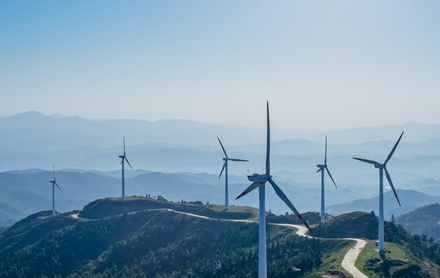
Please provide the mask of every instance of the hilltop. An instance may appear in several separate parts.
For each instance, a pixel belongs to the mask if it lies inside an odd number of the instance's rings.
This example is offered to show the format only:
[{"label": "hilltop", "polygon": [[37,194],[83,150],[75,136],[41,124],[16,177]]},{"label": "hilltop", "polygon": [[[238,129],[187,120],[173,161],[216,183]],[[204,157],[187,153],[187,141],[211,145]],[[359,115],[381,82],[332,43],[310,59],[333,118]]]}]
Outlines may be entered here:
[{"label": "hilltop", "polygon": [[[159,195],[158,199],[142,197],[127,197],[123,200],[120,198],[110,198],[100,199],[87,204],[79,214],[79,217],[91,219],[97,219],[109,217],[115,215],[137,211],[152,209],[168,209],[195,214],[211,218],[222,219],[233,219],[250,220],[254,221],[258,220],[258,209],[249,207],[237,206],[230,206],[228,210],[225,210],[223,205],[204,204],[199,201],[188,202],[184,201],[180,202],[172,202]],[[292,214],[284,215],[276,215],[272,213],[267,213],[267,221],[270,223],[279,223],[302,224],[302,221]],[[308,222],[311,225],[318,223],[320,220],[318,213],[307,212],[302,215]]]}]

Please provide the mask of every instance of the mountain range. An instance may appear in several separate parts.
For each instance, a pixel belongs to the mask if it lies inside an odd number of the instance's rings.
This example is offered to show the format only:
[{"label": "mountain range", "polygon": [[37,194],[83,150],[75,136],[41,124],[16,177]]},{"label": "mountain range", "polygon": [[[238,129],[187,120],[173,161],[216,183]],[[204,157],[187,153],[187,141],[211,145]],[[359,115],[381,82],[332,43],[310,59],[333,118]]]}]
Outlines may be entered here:
[{"label": "mountain range", "polygon": [[[132,196],[159,195],[169,200],[176,201],[202,201],[203,203],[224,204],[224,181],[216,175],[204,173],[173,173],[151,172],[140,170],[126,170],[126,196]],[[53,177],[53,172],[39,169],[31,169],[0,172],[0,189],[2,193],[0,200],[0,226],[10,226],[20,219],[32,213],[51,208],[52,188],[49,182]],[[57,181],[61,189],[55,191],[56,201],[56,210],[62,212],[79,210],[88,203],[96,199],[121,196],[121,171],[111,171],[107,172],[67,169],[62,169],[57,172]],[[352,187],[336,189],[329,186],[326,190],[328,207],[326,211],[333,215],[337,215],[353,211],[378,211],[377,189],[366,187]],[[288,177],[295,174],[288,172],[276,172],[272,174],[277,177],[277,183],[294,204],[302,213],[310,211],[319,211],[320,205],[320,194],[319,183],[313,187],[302,186],[289,182]],[[392,213],[395,217],[421,206],[437,202],[440,198],[412,190],[397,190],[403,207],[399,208],[391,191],[385,192],[385,211],[386,219],[390,219]],[[229,199],[231,205],[245,205],[258,208],[258,195],[246,199],[233,200],[250,184],[244,176],[229,175]],[[279,201],[275,193],[271,190],[267,190],[267,202],[266,209],[276,214],[283,214],[289,209]],[[370,199],[357,199],[352,196],[370,196]]]},{"label": "mountain range", "polygon": [[[231,200],[250,184],[245,175],[264,171],[265,151],[264,125],[261,129],[204,124],[180,120],[165,120],[153,122],[138,120],[85,119],[77,116],[69,117],[59,115],[47,116],[37,112],[27,112],[0,119],[0,186],[4,197],[0,204],[1,225],[9,225],[30,213],[49,208],[51,201],[51,190],[49,181],[54,176],[50,170],[54,163],[58,170],[56,175],[62,191],[57,191],[57,209],[64,211],[78,209],[94,199],[120,195],[120,161],[118,157],[122,152],[122,135],[126,137],[127,157],[134,169],[126,171],[127,195],[161,195],[171,200],[197,200],[220,204],[224,202],[224,178],[218,179],[222,164],[223,154],[216,137],[221,138],[229,156],[250,159],[249,163],[231,163],[229,169]],[[438,125],[408,124],[393,126],[368,127],[317,134],[300,134],[278,130],[276,124],[272,130],[271,162],[273,178],[300,211],[318,211],[320,197],[320,178],[315,164],[322,163],[324,154],[324,137],[328,134],[328,165],[339,189],[335,189],[330,180],[326,180],[326,203],[329,207],[329,212],[334,215],[355,210],[371,211],[376,209],[374,198],[377,194],[378,177],[373,167],[353,160],[353,156],[383,161],[403,129],[405,134],[388,167],[396,189],[413,190],[429,195],[422,198],[428,200],[440,195],[438,169],[440,162],[440,130]],[[415,202],[402,196],[402,207],[399,211],[392,212],[395,201],[386,202],[386,207],[390,205],[390,212],[396,216],[420,205],[427,205],[428,201]],[[280,215],[288,210],[277,201],[272,191],[268,190],[267,208]],[[257,196],[236,203],[256,207],[258,203]]]},{"label": "mountain range", "polygon": [[395,223],[402,225],[405,229],[412,233],[420,235],[424,235],[428,238],[433,238],[434,242],[440,243],[440,204],[437,202],[431,204],[420,207],[408,213],[395,218]]}]

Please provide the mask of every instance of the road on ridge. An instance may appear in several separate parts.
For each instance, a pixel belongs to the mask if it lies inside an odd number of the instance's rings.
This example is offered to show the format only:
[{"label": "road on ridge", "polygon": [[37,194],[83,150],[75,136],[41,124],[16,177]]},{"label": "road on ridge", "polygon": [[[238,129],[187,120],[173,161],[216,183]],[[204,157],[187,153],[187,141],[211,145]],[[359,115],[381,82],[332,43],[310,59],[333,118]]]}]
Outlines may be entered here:
[{"label": "road on ridge", "polygon": [[292,224],[272,224],[275,225],[290,227],[293,227],[297,229],[297,235],[310,238],[315,238],[321,240],[349,240],[356,241],[356,245],[349,249],[344,258],[342,262],[342,267],[348,272],[355,278],[369,278],[357,269],[354,264],[358,256],[366,244],[365,240],[354,238],[325,238],[313,237],[306,234],[308,230],[305,226],[298,225]]},{"label": "road on ridge", "polygon": [[[355,266],[355,262],[358,256],[366,244],[365,240],[354,238],[325,238],[313,237],[307,234],[308,229],[304,226],[292,224],[286,224],[268,223],[271,225],[275,225],[288,227],[297,229],[296,234],[300,236],[322,240],[349,240],[356,241],[356,244],[347,252],[342,261],[342,267],[348,272],[355,278],[368,278],[367,276],[358,270]],[[183,214],[194,217],[210,220],[214,220],[234,222],[243,222],[247,223],[254,222],[256,221],[234,219],[228,219],[212,218],[191,213],[184,212],[178,211],[171,209],[148,209],[147,211],[170,211],[176,213]],[[94,219],[81,218],[76,214],[71,214],[71,218],[79,219],[85,221],[96,221],[109,219],[113,216],[104,218]],[[139,211],[135,211],[127,214],[133,214]],[[120,216],[123,214],[113,215],[116,216]]]}]

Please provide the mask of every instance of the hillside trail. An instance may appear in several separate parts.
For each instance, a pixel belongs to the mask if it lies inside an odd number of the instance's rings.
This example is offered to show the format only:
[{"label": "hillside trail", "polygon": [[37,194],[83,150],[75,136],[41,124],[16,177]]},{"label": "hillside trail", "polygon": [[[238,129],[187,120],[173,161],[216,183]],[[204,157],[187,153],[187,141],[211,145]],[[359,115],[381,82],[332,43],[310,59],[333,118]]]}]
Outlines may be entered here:
[{"label": "hillside trail", "polygon": [[[355,262],[358,256],[366,244],[365,240],[354,238],[326,238],[314,237],[307,234],[308,229],[302,225],[291,224],[269,223],[267,224],[272,225],[283,226],[296,229],[296,234],[303,237],[319,239],[320,240],[346,240],[355,241],[356,243],[346,254],[343,259],[341,264],[343,268],[355,278],[369,278],[360,271],[355,267]],[[147,209],[146,211],[167,211],[199,218],[203,219],[212,220],[234,222],[254,223],[256,221],[237,219],[231,219],[213,218],[196,214],[178,211],[171,209]],[[110,219],[112,217],[117,216],[121,216],[124,214],[113,215],[113,216],[95,219],[82,218],[77,214],[71,214],[70,216],[75,219],[86,221],[97,221]],[[134,214],[140,211],[135,211],[126,214]]]},{"label": "hillside trail", "polygon": [[297,235],[305,237],[318,239],[321,240],[347,240],[356,241],[356,244],[351,248],[349,250],[346,254],[342,262],[342,267],[348,272],[355,278],[368,278],[367,276],[358,270],[355,266],[355,262],[358,256],[366,244],[366,241],[362,239],[352,238],[326,238],[314,237],[307,234],[308,229],[304,226],[292,224],[271,224],[276,225],[297,228]]}]

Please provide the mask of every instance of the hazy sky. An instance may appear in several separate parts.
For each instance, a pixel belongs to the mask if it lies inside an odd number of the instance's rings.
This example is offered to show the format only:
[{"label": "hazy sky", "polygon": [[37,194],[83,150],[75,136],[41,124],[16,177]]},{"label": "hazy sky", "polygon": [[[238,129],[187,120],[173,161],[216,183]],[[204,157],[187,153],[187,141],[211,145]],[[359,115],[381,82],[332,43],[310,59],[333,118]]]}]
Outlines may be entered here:
[{"label": "hazy sky", "polygon": [[0,1],[0,115],[9,115],[31,110],[52,114],[77,115],[90,118],[133,118],[154,121],[166,118],[178,118],[196,121],[258,126],[265,117],[265,101],[270,100],[272,123],[279,128],[321,130],[411,122],[440,123],[440,1],[432,1],[277,1]]}]

